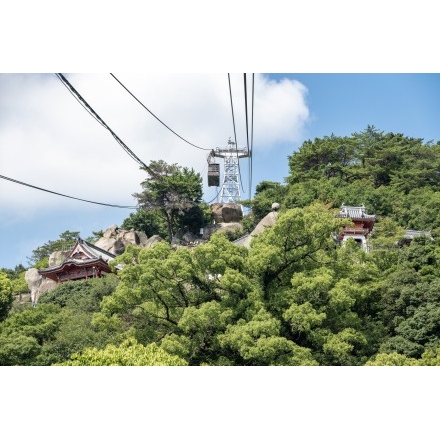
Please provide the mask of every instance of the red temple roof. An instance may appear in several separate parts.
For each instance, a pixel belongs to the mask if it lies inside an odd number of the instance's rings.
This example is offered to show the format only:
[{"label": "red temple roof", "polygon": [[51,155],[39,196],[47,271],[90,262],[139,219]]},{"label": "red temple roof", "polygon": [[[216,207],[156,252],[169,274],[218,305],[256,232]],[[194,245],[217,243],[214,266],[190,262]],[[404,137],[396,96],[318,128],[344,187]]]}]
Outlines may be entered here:
[{"label": "red temple roof", "polygon": [[98,277],[105,273],[111,273],[108,263],[117,256],[81,239],[79,237],[78,240],[62,263],[48,268],[39,270],[39,274],[55,281],[60,282],[76,279],[80,279],[92,277]]}]

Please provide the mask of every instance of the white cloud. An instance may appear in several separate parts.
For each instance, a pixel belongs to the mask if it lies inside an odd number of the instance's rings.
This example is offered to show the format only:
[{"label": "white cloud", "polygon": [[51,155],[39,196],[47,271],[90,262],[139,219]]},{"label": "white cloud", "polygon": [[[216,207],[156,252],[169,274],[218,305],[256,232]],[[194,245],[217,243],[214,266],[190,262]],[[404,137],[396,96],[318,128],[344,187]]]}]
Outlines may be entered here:
[{"label": "white cloud", "polygon": [[[72,96],[55,75],[3,74],[0,79],[0,174],[30,184],[75,197],[99,202],[126,205],[136,204],[131,194],[140,191],[140,183],[146,176],[135,161],[123,150],[109,132],[96,121]],[[180,136],[197,146],[208,149],[226,145],[228,138],[234,136],[232,115],[227,74],[114,74],[153,113]],[[161,124],[131,96],[108,74],[73,74],[65,76],[89,104],[128,147],[148,165],[149,161],[159,159],[193,168],[199,172],[205,171],[208,151],[197,149],[180,139]],[[287,79],[277,83],[257,73],[255,80],[254,129],[254,149],[275,149],[278,143],[298,142],[309,114],[305,99],[307,90],[302,84]],[[71,200],[38,191],[0,179],[0,204],[17,216],[29,216],[41,209],[58,209],[71,205]],[[243,74],[230,74],[238,145],[246,146],[244,103]],[[248,75],[248,100],[249,112],[251,103],[250,75]]]},{"label": "white cloud", "polygon": [[305,100],[307,93],[306,87],[297,81],[287,79],[277,82],[266,77],[258,75],[255,88],[260,91],[255,98],[255,132],[256,146],[274,147],[278,143],[283,143],[287,142],[294,143],[298,142],[301,138],[303,134],[303,128],[309,117],[309,111]]}]

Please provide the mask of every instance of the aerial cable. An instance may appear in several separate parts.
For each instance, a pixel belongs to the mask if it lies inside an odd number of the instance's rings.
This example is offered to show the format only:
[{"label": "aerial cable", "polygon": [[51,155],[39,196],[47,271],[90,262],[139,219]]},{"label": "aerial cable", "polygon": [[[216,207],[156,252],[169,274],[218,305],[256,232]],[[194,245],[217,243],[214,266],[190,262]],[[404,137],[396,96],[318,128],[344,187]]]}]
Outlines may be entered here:
[{"label": "aerial cable", "polygon": [[132,93],[116,76],[111,73],[110,74],[127,92],[144,108],[157,120],[163,125],[170,131],[182,140],[190,145],[194,147],[202,150],[211,151],[211,149],[209,148],[203,148],[193,144],[185,139],[174,131],[169,127],[155,115]]},{"label": "aerial cable", "polygon": [[253,151],[252,153],[253,147],[253,136],[254,114],[254,95],[255,97],[254,90],[254,72],[252,75],[252,101],[251,122],[251,141],[249,159],[249,186],[250,200],[252,197],[252,161]]},{"label": "aerial cable", "polygon": [[238,147],[236,135],[235,121],[234,116],[233,104],[231,86],[230,78],[230,74],[228,73],[229,90],[230,94],[230,98],[232,115],[234,134],[235,144],[236,148],[237,158],[238,170],[240,178],[241,187],[244,193],[244,188],[242,182],[240,168],[238,151]]},{"label": "aerial cable", "polygon": [[[244,73],[244,80],[245,106],[246,124],[247,146],[249,160],[248,165],[249,166],[248,171],[249,194],[249,199],[251,199],[252,185],[252,180],[251,176],[252,172],[251,155],[251,147],[249,143],[249,130],[248,115],[247,92],[247,86],[246,73]],[[253,80],[253,76],[252,79],[252,127],[253,125],[253,89],[254,85]]]},{"label": "aerial cable", "polygon": [[249,141],[249,136],[248,119],[248,115],[247,96],[247,88],[246,77],[246,73],[244,73],[244,92],[245,106],[246,126],[247,146],[248,154],[248,156],[250,152]]},{"label": "aerial cable", "polygon": [[132,209],[138,209],[138,207],[136,206],[127,206],[119,205],[104,203],[96,202],[75,197],[74,197],[56,192],[39,187],[26,183],[17,180],[4,176],[0,175],[0,178],[22,185],[35,189],[53,194],[72,199],[89,203],[105,206],[117,208]]},{"label": "aerial cable", "polygon": [[202,170],[199,174],[202,176],[203,176],[205,172],[208,167],[208,161],[204,166]]},{"label": "aerial cable", "polygon": [[84,99],[61,73],[56,73],[56,75],[69,91],[80,103],[97,121],[107,129],[127,153],[131,157],[145,170],[153,176],[158,177],[160,176],[156,173],[141,160],[135,154],[111,129],[99,116]]}]

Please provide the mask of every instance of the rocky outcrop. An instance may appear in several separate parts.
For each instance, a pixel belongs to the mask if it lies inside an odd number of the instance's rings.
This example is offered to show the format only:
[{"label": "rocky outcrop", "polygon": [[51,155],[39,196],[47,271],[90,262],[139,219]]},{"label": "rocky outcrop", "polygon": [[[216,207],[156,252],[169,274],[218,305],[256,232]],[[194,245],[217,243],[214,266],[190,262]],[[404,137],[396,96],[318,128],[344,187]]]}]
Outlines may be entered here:
[{"label": "rocky outcrop", "polygon": [[125,250],[128,245],[138,246],[146,248],[151,246],[151,242],[144,232],[132,230],[128,231],[117,227],[115,224],[107,228],[103,235],[94,245],[102,249],[117,255],[121,255]]},{"label": "rocky outcrop", "polygon": [[250,234],[242,240],[239,244],[249,248],[253,238],[263,232],[266,228],[271,227],[275,224],[280,206],[278,203],[272,203],[272,211],[268,214],[261,220]]},{"label": "rocky outcrop", "polygon": [[54,281],[43,277],[38,273],[38,269],[33,268],[26,270],[25,277],[25,281],[27,282],[31,297],[32,304],[35,305],[37,302],[41,294],[49,291],[54,289],[58,284]]},{"label": "rocky outcrop", "polygon": [[54,251],[49,257],[49,261],[48,263],[49,267],[54,266],[61,264],[64,260],[69,254],[70,251]]},{"label": "rocky outcrop", "polygon": [[[149,248],[156,244],[157,243],[161,242],[163,239],[158,235],[154,235],[149,238],[148,238],[144,241],[141,242],[141,247],[145,248]],[[145,237],[147,236],[144,233]]]},{"label": "rocky outcrop", "polygon": [[118,230],[118,226],[114,224],[107,228],[103,234],[104,239],[105,238],[109,238],[116,235]]},{"label": "rocky outcrop", "polygon": [[214,203],[210,205],[213,216],[215,223],[229,223],[234,222],[234,223],[242,221],[243,215],[241,205],[234,203]]},{"label": "rocky outcrop", "polygon": [[112,253],[116,255],[115,252],[113,252],[116,241],[116,239],[114,238],[102,236],[98,241],[94,243],[94,245],[102,249]]}]

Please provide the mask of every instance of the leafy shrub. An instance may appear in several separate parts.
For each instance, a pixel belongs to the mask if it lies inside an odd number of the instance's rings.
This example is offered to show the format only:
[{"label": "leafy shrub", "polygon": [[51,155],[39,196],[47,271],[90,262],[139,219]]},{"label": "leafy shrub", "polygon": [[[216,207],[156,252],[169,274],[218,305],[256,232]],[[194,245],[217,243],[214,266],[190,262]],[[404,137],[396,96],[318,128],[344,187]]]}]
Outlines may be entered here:
[{"label": "leafy shrub", "polygon": [[65,307],[82,310],[88,312],[94,312],[99,311],[99,305],[103,297],[113,293],[118,283],[118,279],[116,275],[110,274],[105,277],[74,281],[63,283],[58,286],[53,290],[41,296],[39,300],[40,303],[50,303]]}]

